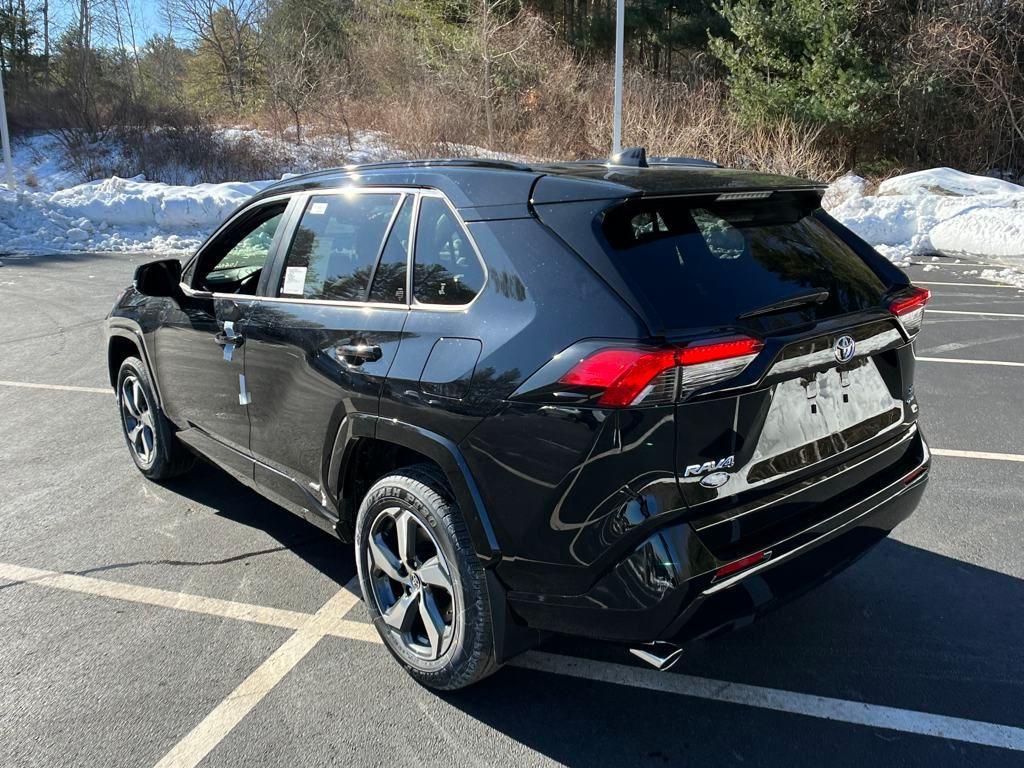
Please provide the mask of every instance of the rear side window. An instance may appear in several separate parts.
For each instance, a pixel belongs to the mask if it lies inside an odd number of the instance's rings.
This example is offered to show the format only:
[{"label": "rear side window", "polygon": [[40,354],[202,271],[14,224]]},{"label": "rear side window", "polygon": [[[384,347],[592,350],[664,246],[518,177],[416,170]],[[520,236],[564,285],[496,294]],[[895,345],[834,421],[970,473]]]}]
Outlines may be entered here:
[{"label": "rear side window", "polygon": [[339,194],[310,196],[289,248],[279,286],[279,295],[286,297],[355,301],[365,300],[375,264],[383,246],[386,233],[402,196],[398,194]]},{"label": "rear side window", "polygon": [[387,239],[381,258],[374,275],[369,297],[370,301],[376,302],[405,304],[406,298],[407,265],[414,198],[410,194],[404,200]]},{"label": "rear side window", "polygon": [[880,278],[834,233],[805,206],[792,201],[765,200],[723,204],[662,200],[626,204],[606,213],[602,227],[609,253],[622,277],[651,303],[667,327],[717,326],[734,323],[740,315],[818,288],[830,291],[826,302],[801,310],[821,319],[878,305],[886,288]]},{"label": "rear side window", "polygon": [[440,198],[427,196],[421,199],[415,246],[413,288],[415,298],[419,303],[441,305],[457,305],[469,303],[482,288],[486,275],[465,230],[445,201]]}]

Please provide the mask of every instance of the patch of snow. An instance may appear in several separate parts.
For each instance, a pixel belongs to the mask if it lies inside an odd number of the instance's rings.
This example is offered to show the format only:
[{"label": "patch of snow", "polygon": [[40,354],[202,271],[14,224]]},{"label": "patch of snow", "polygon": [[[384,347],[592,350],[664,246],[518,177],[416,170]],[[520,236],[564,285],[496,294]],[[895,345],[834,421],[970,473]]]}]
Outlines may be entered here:
[{"label": "patch of snow", "polygon": [[[14,193],[0,186],[0,252],[123,251],[157,251],[178,254],[194,250],[237,206],[276,180],[183,185],[147,181],[144,176],[87,180],[68,170],[62,142],[49,134],[35,134],[15,141],[13,161],[18,189]],[[258,152],[271,154],[291,170],[281,178],[341,164],[362,163],[401,158],[386,135],[373,131],[353,131],[351,135],[306,136],[301,144],[281,139],[266,132],[240,128],[224,128],[216,133],[225,142],[250,142]],[[499,159],[523,160],[519,157],[486,151],[479,147],[452,145],[445,150],[452,155],[483,156]],[[109,142],[99,149],[114,156],[121,149]],[[188,179],[193,173],[187,169],[174,169],[174,175]]]},{"label": "patch of snow", "polygon": [[1005,268],[1001,269],[984,269],[979,276],[983,279],[1004,283],[1015,286],[1024,292],[1024,271],[1013,268]]},{"label": "patch of snow", "polygon": [[1024,268],[1024,187],[994,178],[975,176],[946,168],[940,168],[891,178],[882,183],[875,195],[864,195],[865,185],[855,177],[844,177],[835,183],[841,187],[833,196],[826,196],[825,205],[833,216],[871,244],[882,254],[899,265],[907,265],[912,258],[930,257],[933,262],[940,258],[931,254],[997,261],[1011,267]]},{"label": "patch of snow", "polygon": [[6,251],[38,252],[73,250],[123,251],[152,250],[174,252],[191,251],[240,204],[273,181],[181,186],[117,177],[78,185],[51,193],[12,193],[0,190],[0,248]]},{"label": "patch of snow", "polygon": [[964,196],[998,194],[1017,194],[1024,192],[1024,188],[1010,182],[994,178],[973,175],[948,168],[937,168],[914,172],[894,177],[881,182],[878,187],[878,195],[900,195],[933,194],[952,196]]}]

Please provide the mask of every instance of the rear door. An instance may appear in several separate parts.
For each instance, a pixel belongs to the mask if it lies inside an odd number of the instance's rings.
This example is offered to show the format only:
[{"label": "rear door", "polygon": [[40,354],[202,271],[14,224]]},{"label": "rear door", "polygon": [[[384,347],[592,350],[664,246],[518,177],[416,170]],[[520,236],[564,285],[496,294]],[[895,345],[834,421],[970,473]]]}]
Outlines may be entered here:
[{"label": "rear door", "polygon": [[257,460],[256,481],[269,494],[288,507],[307,514],[326,503],[324,481],[331,447],[342,423],[353,413],[377,415],[382,384],[394,359],[408,312],[406,274],[415,194],[401,190],[350,191],[306,193],[296,203],[298,209],[263,297],[249,319],[246,343],[246,376],[250,392],[251,450]]},{"label": "rear door", "polygon": [[482,293],[487,277],[485,266],[467,230],[445,198],[439,192],[427,190],[421,193],[417,210],[411,289],[411,310],[404,329],[404,338],[394,365],[389,374],[381,409],[383,417],[426,427],[456,441],[465,435],[479,419],[467,397],[473,385],[478,392],[490,382],[475,376],[477,363],[483,353],[487,322],[495,319],[480,311],[476,299]]}]

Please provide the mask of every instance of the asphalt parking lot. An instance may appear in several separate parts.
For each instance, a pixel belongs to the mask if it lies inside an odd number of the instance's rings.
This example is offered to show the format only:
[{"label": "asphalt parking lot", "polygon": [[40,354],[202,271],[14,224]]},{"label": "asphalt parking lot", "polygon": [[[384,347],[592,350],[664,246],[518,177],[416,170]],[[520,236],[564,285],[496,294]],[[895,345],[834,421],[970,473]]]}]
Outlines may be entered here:
[{"label": "asphalt parking lot", "polygon": [[920,509],[882,545],[830,583],[753,625],[719,639],[692,644],[672,672],[658,673],[634,663],[622,649],[571,640],[554,640],[470,690],[440,697],[419,687],[388,657],[348,587],[355,568],[349,549],[204,464],[188,477],[163,486],[145,482],[128,459],[105,369],[100,322],[143,255],[0,257],[0,751],[0,766],[507,765],[929,765],[1024,765],[1024,303],[1024,292],[982,280],[964,263],[908,270],[935,293],[918,346],[917,388],[925,433],[936,454],[930,486]]}]

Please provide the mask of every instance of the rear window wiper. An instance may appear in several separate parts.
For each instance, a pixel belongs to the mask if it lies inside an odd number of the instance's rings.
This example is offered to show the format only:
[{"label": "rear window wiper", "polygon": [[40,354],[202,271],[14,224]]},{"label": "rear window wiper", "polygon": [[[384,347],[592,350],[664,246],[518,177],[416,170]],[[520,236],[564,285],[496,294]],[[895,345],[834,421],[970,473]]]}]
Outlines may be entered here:
[{"label": "rear window wiper", "polygon": [[825,302],[831,294],[827,289],[815,288],[808,292],[789,297],[740,314],[737,319],[746,319],[811,304],[819,304]]}]

